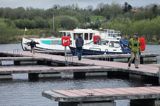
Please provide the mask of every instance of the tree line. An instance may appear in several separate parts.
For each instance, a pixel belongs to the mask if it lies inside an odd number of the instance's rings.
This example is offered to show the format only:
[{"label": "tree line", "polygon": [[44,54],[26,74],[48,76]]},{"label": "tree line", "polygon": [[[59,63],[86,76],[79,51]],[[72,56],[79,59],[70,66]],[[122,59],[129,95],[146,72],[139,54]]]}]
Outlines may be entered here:
[{"label": "tree line", "polygon": [[[45,9],[25,8],[21,7],[17,8],[0,8],[0,30],[1,34],[0,37],[2,37],[5,32],[5,28],[7,34],[8,32],[8,36],[11,35],[9,31],[6,29],[11,29],[16,32],[14,33],[11,34],[15,35],[23,35],[24,31],[23,33],[24,28],[31,29],[26,33],[31,34],[36,34],[37,30],[39,30],[38,34],[43,33],[47,35],[51,35],[56,32],[63,29],[73,29],[78,27],[79,28],[91,28],[95,29],[104,28],[110,28],[118,30],[120,30],[122,33],[127,35],[135,33],[135,32],[146,36],[148,40],[155,39],[159,39],[160,30],[160,24],[159,26],[160,18],[160,6],[156,4],[149,5],[144,7],[134,7],[130,4],[126,2],[125,1],[124,5],[116,4],[110,4],[112,5],[102,3],[98,4],[96,8],[91,7],[93,6],[89,6],[86,8],[80,8],[76,5],[63,6],[55,5],[52,8],[44,10]],[[53,19],[54,21],[54,27],[53,24]],[[2,34],[2,29],[4,29]],[[35,32],[33,31],[36,30]]]}]

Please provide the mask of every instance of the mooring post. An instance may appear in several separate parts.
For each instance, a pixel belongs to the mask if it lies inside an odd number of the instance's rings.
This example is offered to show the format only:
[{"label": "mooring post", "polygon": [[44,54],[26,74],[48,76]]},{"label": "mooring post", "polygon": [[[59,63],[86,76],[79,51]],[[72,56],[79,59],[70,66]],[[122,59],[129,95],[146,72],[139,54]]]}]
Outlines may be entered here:
[{"label": "mooring post", "polygon": [[130,100],[130,106],[155,106],[155,100],[153,99],[138,99],[134,100]]},{"label": "mooring post", "polygon": [[49,67],[50,66],[52,65],[52,61],[46,61],[46,63]]},{"label": "mooring post", "polygon": [[45,60],[38,60],[37,63],[39,65],[44,65],[45,64]]},{"label": "mooring post", "polygon": [[116,106],[116,103],[113,101],[104,101],[100,102],[102,101],[96,102],[97,101],[94,101],[90,102],[78,102],[80,103],[76,102],[59,102],[59,106]]},{"label": "mooring post", "polygon": [[74,102],[60,102],[59,101],[58,106],[78,106],[78,103]]}]

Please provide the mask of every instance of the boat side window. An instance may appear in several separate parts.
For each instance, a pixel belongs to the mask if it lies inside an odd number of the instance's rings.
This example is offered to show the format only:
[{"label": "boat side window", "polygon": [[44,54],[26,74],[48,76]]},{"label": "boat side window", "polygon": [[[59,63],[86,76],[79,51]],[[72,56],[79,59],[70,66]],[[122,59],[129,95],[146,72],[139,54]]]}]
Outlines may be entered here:
[{"label": "boat side window", "polygon": [[73,35],[73,39],[75,40],[77,35],[75,32]]},{"label": "boat side window", "polygon": [[77,37],[77,35],[81,35],[82,39],[83,37],[83,33],[74,33],[73,36],[74,41]]},{"label": "boat side window", "polygon": [[89,40],[91,40],[93,36],[93,33],[89,33]]},{"label": "boat side window", "polygon": [[70,36],[72,35],[68,32],[67,31],[66,36]]},{"label": "boat side window", "polygon": [[119,46],[120,48],[120,44],[119,41],[115,41],[117,42],[114,42],[114,47],[118,48]]},{"label": "boat side window", "polygon": [[88,33],[85,33],[84,36],[84,40],[89,40],[89,38]]},{"label": "boat side window", "polygon": [[54,45],[61,45],[61,40],[53,40],[52,43]]},{"label": "boat side window", "polygon": [[61,35],[64,36],[71,36],[70,32],[61,32]]},{"label": "boat side window", "polygon": [[61,35],[64,36],[65,36],[65,32],[61,32]]}]

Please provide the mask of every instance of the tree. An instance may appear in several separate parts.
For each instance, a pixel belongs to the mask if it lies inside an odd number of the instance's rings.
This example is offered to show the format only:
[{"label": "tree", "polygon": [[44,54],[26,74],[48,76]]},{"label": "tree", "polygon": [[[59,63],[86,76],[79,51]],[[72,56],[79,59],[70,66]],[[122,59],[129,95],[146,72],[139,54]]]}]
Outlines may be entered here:
[{"label": "tree", "polygon": [[61,17],[57,17],[57,21],[59,22],[59,26],[63,29],[73,29],[77,27],[78,25],[78,20],[75,18],[68,16],[59,16]]},{"label": "tree", "polygon": [[126,14],[126,12],[130,12],[132,10],[132,6],[126,2],[124,4],[124,9],[123,10]]}]

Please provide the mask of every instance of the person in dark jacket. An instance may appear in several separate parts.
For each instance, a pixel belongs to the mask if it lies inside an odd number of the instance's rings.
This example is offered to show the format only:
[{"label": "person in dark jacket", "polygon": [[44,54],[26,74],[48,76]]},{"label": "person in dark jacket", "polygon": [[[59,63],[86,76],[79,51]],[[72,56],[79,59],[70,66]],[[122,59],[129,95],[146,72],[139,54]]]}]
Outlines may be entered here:
[{"label": "person in dark jacket", "polygon": [[33,53],[35,53],[34,48],[37,46],[35,45],[40,43],[38,43],[33,40],[32,39],[30,43],[29,41],[29,44],[31,48],[31,53],[35,54]]},{"label": "person in dark jacket", "polygon": [[75,41],[76,47],[76,51],[78,58],[78,60],[81,60],[82,53],[82,49],[84,44],[84,41],[80,34],[78,34],[78,36]]}]

